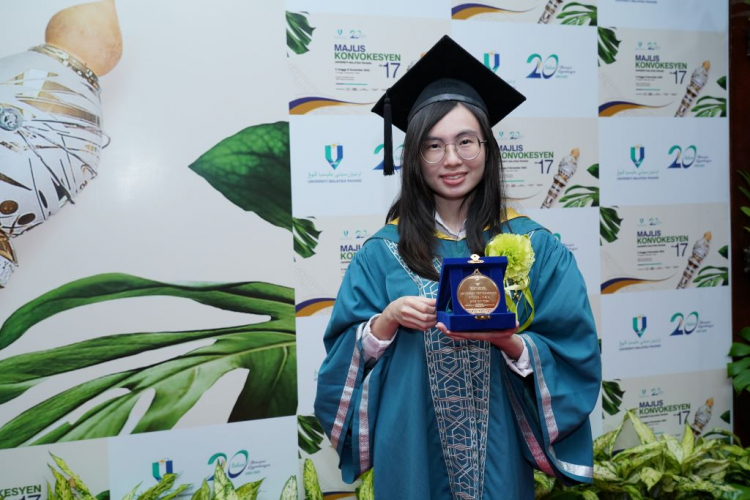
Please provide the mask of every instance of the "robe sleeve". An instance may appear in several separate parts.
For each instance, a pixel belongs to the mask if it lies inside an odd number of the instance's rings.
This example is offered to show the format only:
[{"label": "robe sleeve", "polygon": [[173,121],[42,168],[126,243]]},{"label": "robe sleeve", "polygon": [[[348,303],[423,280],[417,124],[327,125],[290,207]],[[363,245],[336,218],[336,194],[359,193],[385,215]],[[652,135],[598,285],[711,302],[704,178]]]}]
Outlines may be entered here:
[{"label": "robe sleeve", "polygon": [[367,242],[353,258],[340,288],[324,338],[327,355],[319,371],[315,407],[315,414],[340,457],[339,465],[344,482],[351,483],[372,465],[373,430],[376,423],[376,414],[371,409],[379,406],[381,381],[387,372],[392,349],[388,349],[372,367],[366,366],[359,332],[373,315],[381,313],[388,303],[385,272],[383,262],[385,255],[379,247],[384,247],[383,241],[373,240]]},{"label": "robe sleeve", "polygon": [[528,449],[524,450],[526,456],[536,468],[561,479],[564,483],[593,482],[593,452],[589,415],[594,408],[601,385],[601,360],[596,331],[585,285],[571,252],[546,230],[539,230],[531,237],[536,259],[531,275],[531,292],[535,307],[534,319],[527,329],[520,335],[529,350],[533,375],[524,379],[506,372],[505,377],[512,387],[510,397],[516,419]]}]

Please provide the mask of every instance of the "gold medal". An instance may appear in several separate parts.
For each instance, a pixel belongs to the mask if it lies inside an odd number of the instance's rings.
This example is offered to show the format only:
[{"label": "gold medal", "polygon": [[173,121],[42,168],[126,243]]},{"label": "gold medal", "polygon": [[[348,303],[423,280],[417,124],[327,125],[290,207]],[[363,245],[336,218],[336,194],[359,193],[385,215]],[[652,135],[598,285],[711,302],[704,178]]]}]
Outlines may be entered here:
[{"label": "gold medal", "polygon": [[462,280],[458,286],[457,291],[457,299],[462,308],[469,314],[480,315],[484,315],[493,313],[499,305],[501,294],[497,285],[492,279],[475,269],[473,273]]}]

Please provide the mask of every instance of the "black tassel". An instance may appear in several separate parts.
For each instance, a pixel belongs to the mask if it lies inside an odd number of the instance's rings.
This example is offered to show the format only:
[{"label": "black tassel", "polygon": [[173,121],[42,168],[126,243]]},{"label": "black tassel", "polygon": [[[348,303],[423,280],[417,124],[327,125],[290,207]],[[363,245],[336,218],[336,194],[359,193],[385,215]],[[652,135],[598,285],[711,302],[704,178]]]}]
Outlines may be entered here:
[{"label": "black tassel", "polygon": [[384,122],[384,163],[383,172],[386,176],[394,174],[393,152],[392,133],[392,125],[391,106],[390,99],[387,92],[386,92],[384,104],[384,110],[383,114]]}]

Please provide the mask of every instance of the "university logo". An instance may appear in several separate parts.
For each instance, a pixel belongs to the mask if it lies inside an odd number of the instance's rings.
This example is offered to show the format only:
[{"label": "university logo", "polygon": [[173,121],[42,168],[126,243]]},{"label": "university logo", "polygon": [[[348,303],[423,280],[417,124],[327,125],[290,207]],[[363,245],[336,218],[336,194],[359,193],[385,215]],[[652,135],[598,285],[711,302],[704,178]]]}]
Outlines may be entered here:
[{"label": "university logo", "polygon": [[640,339],[642,337],[647,327],[647,316],[638,316],[633,318],[633,329]]},{"label": "university logo", "polygon": [[631,159],[635,166],[639,168],[644,160],[645,156],[645,149],[642,145],[638,145],[631,147],[630,152]]},{"label": "university logo", "polygon": [[161,481],[165,473],[166,474],[174,474],[173,461],[170,459],[164,459],[157,462],[152,463],[152,475],[157,481]]},{"label": "university logo", "polygon": [[494,72],[498,71],[500,64],[500,54],[493,52],[484,53],[484,65],[489,69]]},{"label": "university logo", "polygon": [[326,159],[332,168],[335,170],[343,159],[343,145],[331,144],[333,145],[325,145],[325,151]]},{"label": "university logo", "polygon": [[534,67],[529,75],[527,75],[527,78],[538,78],[549,79],[557,72],[559,65],[559,57],[555,54],[553,54],[544,59],[540,54],[534,53],[527,58],[527,63],[532,63]]},{"label": "university logo", "polygon": [[681,168],[686,169],[692,166],[697,157],[697,148],[693,145],[688,146],[684,151],[679,145],[675,145],[670,148],[668,155],[675,155],[672,162],[668,168]]}]

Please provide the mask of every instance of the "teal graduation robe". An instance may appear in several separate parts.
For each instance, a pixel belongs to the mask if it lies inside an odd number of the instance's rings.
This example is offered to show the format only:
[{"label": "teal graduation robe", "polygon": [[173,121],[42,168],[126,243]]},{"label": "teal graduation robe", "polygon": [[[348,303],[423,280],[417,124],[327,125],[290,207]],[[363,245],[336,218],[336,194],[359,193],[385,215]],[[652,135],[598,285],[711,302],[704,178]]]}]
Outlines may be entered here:
[{"label": "teal graduation robe", "polygon": [[[588,417],[595,405],[601,382],[600,356],[594,323],[583,279],[572,255],[550,232],[528,218],[520,217],[504,223],[504,232],[530,235],[536,259],[530,274],[530,287],[535,307],[533,322],[520,334],[529,352],[533,374],[521,377],[508,368],[499,349],[484,341],[454,341],[434,328],[423,332],[402,328],[378,361],[365,365],[358,333],[372,316],[382,312],[391,301],[410,294],[435,298],[438,284],[415,275],[405,264],[397,252],[398,228],[390,224],[371,237],[354,257],[341,286],[324,339],[327,356],[319,372],[315,413],[340,457],[343,481],[352,482],[363,472],[374,466],[374,490],[377,499],[534,499],[533,468],[557,477],[567,484],[593,481],[592,437]],[[465,240],[439,239],[437,267],[443,257],[464,257],[471,254]],[[524,324],[528,310],[519,310],[519,324]]]}]

